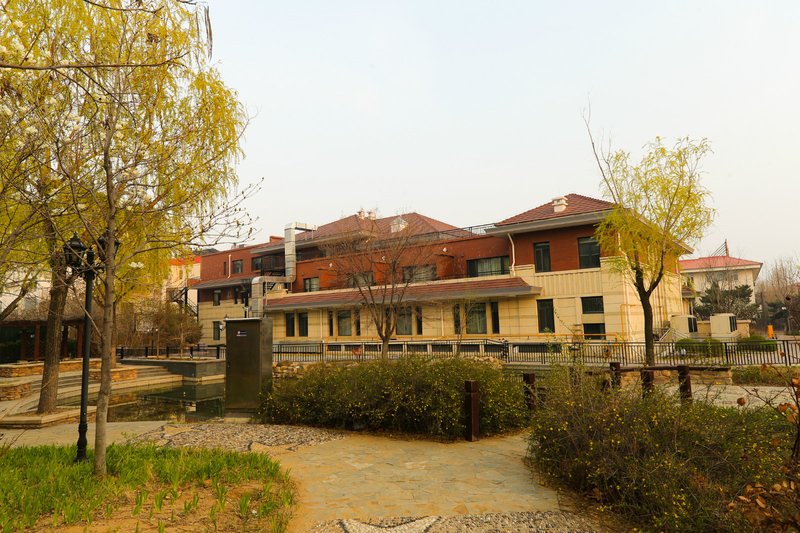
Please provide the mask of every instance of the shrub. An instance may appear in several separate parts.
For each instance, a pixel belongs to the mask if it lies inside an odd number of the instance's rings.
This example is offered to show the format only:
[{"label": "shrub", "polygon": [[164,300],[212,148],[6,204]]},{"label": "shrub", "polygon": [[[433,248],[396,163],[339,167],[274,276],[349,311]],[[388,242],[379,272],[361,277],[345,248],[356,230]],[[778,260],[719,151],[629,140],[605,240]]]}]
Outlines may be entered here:
[{"label": "shrub", "polygon": [[675,342],[675,346],[677,350],[684,350],[687,355],[702,357],[709,357],[724,355],[724,346],[718,339],[708,338],[702,340],[689,338],[684,338]]},{"label": "shrub", "polygon": [[794,376],[800,377],[800,367],[796,366],[775,366],[766,365],[755,366],[731,367],[732,380],[734,385],[763,385],[787,387]]},{"label": "shrub", "polygon": [[786,446],[791,447],[791,427],[777,414],[769,410],[723,408],[699,401],[684,406],[674,397],[657,390],[643,399],[638,389],[601,391],[597,383],[587,380],[572,386],[565,372],[555,371],[547,383],[547,398],[534,415],[529,451],[534,463],[547,474],[562,479],[575,489],[593,493],[613,509],[624,513],[647,528],[664,531],[735,531],[744,529],[741,514],[727,512],[727,505],[749,482],[766,484],[780,475],[779,469],[786,455]]},{"label": "shrub", "polygon": [[399,431],[452,439],[461,437],[465,432],[464,380],[477,380],[480,384],[480,429],[482,434],[495,434],[525,426],[529,419],[521,382],[511,380],[499,369],[488,364],[462,358],[430,359],[418,355],[394,361],[377,361],[348,366],[320,364],[310,368],[302,379],[276,381],[273,391],[264,395],[260,415],[266,423],[295,423],[337,428]]},{"label": "shrub", "polygon": [[737,340],[737,349],[742,350],[764,352],[776,352],[778,344],[776,340],[769,340],[760,335],[753,335]]}]

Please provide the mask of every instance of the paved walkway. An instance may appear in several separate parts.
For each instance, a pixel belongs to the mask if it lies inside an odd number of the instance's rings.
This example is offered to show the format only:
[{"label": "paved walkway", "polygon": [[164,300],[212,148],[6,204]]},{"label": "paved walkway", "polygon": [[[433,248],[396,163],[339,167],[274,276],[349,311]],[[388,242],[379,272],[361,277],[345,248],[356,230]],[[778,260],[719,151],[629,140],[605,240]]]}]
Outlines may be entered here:
[{"label": "paved walkway", "polygon": [[351,435],[343,439],[325,442],[316,446],[274,454],[284,467],[290,469],[292,478],[298,485],[298,502],[300,510],[292,524],[294,531],[307,531],[313,524],[338,519],[359,519],[400,517],[441,516],[490,513],[559,510],[558,493],[533,480],[530,471],[523,463],[526,447],[524,436],[489,438],[472,443],[460,442],[446,444],[427,441],[412,441],[364,435]]},{"label": "paved walkway", "polygon": [[[13,447],[22,446],[53,445],[71,445],[77,443],[78,435],[78,423],[73,423],[56,425],[39,429],[0,429],[1,443],[9,442]],[[108,422],[107,427],[107,440],[109,444],[123,442],[137,435],[151,431],[163,426],[167,422],[161,421],[145,421],[143,422]],[[95,423],[89,423],[87,433],[87,440],[90,448],[94,447],[95,429]]]}]

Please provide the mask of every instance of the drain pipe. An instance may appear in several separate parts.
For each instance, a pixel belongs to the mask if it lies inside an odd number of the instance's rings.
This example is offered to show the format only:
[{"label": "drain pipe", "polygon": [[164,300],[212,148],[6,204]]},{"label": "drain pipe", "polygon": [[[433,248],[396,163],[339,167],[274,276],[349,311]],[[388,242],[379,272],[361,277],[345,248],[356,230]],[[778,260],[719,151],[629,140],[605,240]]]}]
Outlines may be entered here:
[{"label": "drain pipe", "polygon": [[515,247],[513,239],[511,233],[507,234],[507,235],[511,245],[511,257],[510,274],[515,277]]}]

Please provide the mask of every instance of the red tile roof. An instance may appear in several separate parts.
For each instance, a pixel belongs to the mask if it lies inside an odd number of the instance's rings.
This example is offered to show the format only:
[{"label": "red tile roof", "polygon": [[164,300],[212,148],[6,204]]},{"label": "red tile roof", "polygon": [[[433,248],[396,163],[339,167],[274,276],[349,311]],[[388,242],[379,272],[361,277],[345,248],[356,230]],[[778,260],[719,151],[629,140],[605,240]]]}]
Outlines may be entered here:
[{"label": "red tile roof", "polygon": [[251,283],[254,274],[238,274],[230,277],[222,277],[199,281],[192,285],[192,288],[199,289],[206,289],[228,287],[232,286],[247,285]]},{"label": "red tile roof", "polygon": [[761,267],[763,263],[727,256],[712,256],[693,259],[680,260],[679,264],[681,271],[694,270],[703,270],[727,268]]},{"label": "red tile roof", "polygon": [[572,193],[566,195],[567,203],[566,210],[559,212],[554,212],[552,201],[525,212],[513,216],[495,224],[497,226],[501,226],[549,219],[594,212],[598,212],[613,209],[614,204],[606,201]]},{"label": "red tile roof", "polygon": [[[445,283],[428,283],[416,285],[410,285],[406,290],[404,301],[410,302],[443,299],[464,299],[497,296],[513,296],[523,294],[533,294],[538,293],[540,289],[530,286],[521,278],[513,277],[508,278],[480,280],[476,279],[457,281]],[[362,300],[357,290],[325,291],[295,294],[274,299],[267,299],[266,311],[284,309],[313,308],[335,306],[358,305]]]},{"label": "red tile roof", "polygon": [[414,235],[453,230],[458,228],[446,223],[414,212],[374,219],[367,218],[360,218],[356,215],[352,215],[330,223],[319,226],[317,230],[311,231],[298,232],[297,241],[316,239],[359,231],[374,231],[378,233],[388,233],[394,220],[400,217],[404,219]]}]

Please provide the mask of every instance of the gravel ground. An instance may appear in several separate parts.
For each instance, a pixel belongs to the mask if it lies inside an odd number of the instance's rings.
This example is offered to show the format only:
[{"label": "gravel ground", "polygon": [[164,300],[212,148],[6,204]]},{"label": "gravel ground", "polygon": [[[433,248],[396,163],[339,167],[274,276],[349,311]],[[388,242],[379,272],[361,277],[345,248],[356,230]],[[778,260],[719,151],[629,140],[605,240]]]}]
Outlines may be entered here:
[{"label": "gravel ground", "polygon": [[333,440],[341,439],[344,435],[340,432],[322,429],[297,426],[277,425],[208,423],[192,425],[185,424],[173,425],[169,424],[160,429],[143,434],[133,440],[133,442],[155,441],[159,446],[187,447],[223,448],[238,451],[260,451],[261,447],[273,446],[286,447],[287,450],[294,450],[303,446],[310,446]]},{"label": "gravel ground", "polygon": [[528,533],[538,532],[559,533],[600,532],[607,531],[587,517],[564,511],[549,511],[547,512],[512,513],[493,513],[444,517],[402,518],[382,520],[370,520],[365,522],[354,520],[341,520],[322,523],[310,531],[313,533],[363,533],[382,532],[405,533],[511,533],[521,532]]}]

